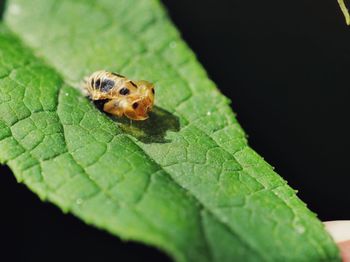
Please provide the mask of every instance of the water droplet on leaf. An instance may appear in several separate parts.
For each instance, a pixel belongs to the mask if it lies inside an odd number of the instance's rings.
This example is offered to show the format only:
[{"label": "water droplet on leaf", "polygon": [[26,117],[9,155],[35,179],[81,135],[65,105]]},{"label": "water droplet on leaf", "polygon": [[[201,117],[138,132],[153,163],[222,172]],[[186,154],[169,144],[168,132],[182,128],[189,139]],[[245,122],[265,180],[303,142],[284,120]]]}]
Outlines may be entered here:
[{"label": "water droplet on leaf", "polygon": [[295,228],[297,233],[302,234],[305,232],[305,227],[301,226],[302,225],[297,225]]},{"label": "water droplet on leaf", "polygon": [[174,40],[173,42],[171,42],[169,46],[171,47],[169,48],[176,48],[177,44]]}]

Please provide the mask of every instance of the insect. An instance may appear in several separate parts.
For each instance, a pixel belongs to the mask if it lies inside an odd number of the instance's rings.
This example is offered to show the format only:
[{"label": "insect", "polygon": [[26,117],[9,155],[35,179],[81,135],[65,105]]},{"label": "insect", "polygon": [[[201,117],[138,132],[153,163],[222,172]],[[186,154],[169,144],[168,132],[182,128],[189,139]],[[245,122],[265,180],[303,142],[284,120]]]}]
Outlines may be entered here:
[{"label": "insect", "polygon": [[96,71],[89,76],[86,80],[84,87],[90,99],[94,101],[103,102],[103,111],[118,117],[122,117],[124,115],[130,119],[135,120],[144,120],[148,118],[148,113],[152,110],[154,103],[154,97],[155,93],[153,84],[147,81],[142,80],[138,81],[133,81],[123,76],[116,73],[105,71]]}]

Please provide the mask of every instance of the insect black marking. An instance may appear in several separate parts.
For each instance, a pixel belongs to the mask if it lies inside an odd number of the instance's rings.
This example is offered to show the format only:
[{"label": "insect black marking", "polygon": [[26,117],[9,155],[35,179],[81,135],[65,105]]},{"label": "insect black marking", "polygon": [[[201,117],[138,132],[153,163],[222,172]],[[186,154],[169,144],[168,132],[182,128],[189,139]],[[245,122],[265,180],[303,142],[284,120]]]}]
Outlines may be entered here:
[{"label": "insect black marking", "polygon": [[105,103],[109,102],[111,100],[107,99],[103,99],[101,100],[94,100],[93,102],[97,108],[101,111],[103,111],[103,110]]},{"label": "insect black marking", "polygon": [[140,105],[136,102],[132,104],[133,109],[138,109],[136,108]]},{"label": "insect black marking", "polygon": [[122,87],[124,88],[121,88],[119,92],[121,95],[126,95],[130,93],[128,92],[130,92],[128,88]]},{"label": "insect black marking", "polygon": [[94,85],[94,79],[92,79],[91,82],[91,86],[93,89]]},{"label": "insect black marking", "polygon": [[132,81],[130,81],[131,84],[136,88],[137,88],[137,85]]},{"label": "insect black marking", "polygon": [[153,87],[152,89],[152,93],[155,94],[155,91]]},{"label": "insect black marking", "polygon": [[97,79],[95,83],[95,88],[99,88],[100,86],[100,79]]},{"label": "insect black marking", "polygon": [[112,72],[112,75],[119,76],[117,77],[125,78],[125,76]]},{"label": "insect black marking", "polygon": [[106,79],[102,81],[100,88],[102,92],[107,92],[109,91],[114,87],[115,83],[114,81],[109,79]]}]

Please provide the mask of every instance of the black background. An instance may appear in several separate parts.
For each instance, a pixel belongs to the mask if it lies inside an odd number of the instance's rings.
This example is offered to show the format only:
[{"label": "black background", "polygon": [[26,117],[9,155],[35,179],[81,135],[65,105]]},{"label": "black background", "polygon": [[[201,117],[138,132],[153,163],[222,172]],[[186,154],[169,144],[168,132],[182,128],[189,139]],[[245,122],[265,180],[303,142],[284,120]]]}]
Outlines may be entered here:
[{"label": "black background", "polygon": [[[245,0],[197,1],[164,0],[165,4],[173,20],[212,78],[225,95],[232,99],[232,106],[249,137],[249,144],[275,167],[277,172],[287,180],[292,187],[299,190],[299,195],[322,220],[350,219],[350,210],[348,206],[349,170],[349,105],[350,31],[346,26],[336,0],[326,1],[301,0],[284,2],[277,0]],[[124,243],[106,233],[85,225],[71,215],[64,215],[54,206],[42,202],[22,185],[17,184],[7,167],[2,167],[0,178],[0,197],[1,201],[0,224],[0,237],[2,241],[0,256],[11,255],[11,261],[108,261],[167,260],[166,256],[154,249],[133,243]]]}]

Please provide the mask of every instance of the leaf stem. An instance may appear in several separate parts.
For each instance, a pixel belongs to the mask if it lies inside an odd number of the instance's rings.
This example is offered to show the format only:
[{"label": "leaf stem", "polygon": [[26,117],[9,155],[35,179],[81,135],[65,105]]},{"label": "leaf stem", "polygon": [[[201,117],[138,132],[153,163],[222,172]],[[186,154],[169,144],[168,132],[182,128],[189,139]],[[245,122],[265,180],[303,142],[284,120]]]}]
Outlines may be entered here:
[{"label": "leaf stem", "polygon": [[349,12],[344,2],[344,0],[338,0],[338,2],[340,6],[341,10],[343,13],[345,17],[346,23],[348,25],[350,25],[350,17]]}]

